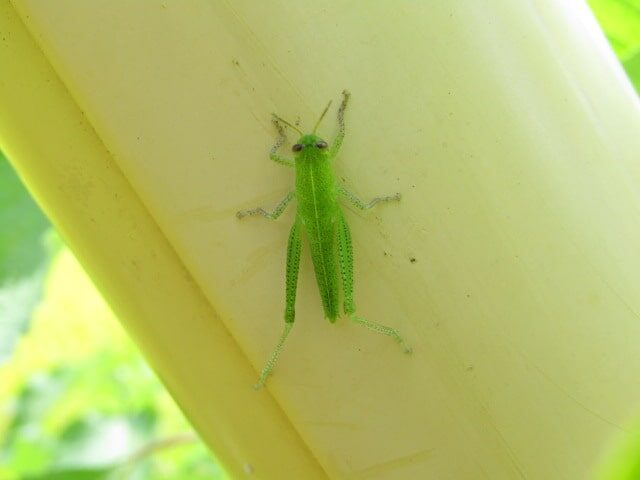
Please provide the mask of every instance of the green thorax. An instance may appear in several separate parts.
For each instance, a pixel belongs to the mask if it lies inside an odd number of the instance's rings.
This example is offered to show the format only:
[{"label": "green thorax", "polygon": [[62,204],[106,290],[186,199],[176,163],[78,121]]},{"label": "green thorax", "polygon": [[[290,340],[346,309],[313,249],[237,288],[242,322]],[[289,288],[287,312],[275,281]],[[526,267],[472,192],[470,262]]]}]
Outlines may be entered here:
[{"label": "green thorax", "polygon": [[[332,211],[327,213],[331,213],[335,210],[336,198],[335,184],[328,151],[327,144],[318,136],[310,134],[301,137],[296,145],[302,148],[295,154],[296,178],[296,194],[299,205],[303,210],[300,214],[304,220],[309,217],[324,213],[327,208]],[[324,144],[322,148],[317,147]]]}]

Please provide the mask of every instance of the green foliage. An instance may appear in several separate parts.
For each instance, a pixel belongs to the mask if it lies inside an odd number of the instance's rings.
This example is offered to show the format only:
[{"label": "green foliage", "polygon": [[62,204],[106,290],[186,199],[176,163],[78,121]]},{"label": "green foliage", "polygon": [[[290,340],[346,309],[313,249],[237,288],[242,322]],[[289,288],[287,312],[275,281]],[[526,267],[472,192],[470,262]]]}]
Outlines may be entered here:
[{"label": "green foliage", "polygon": [[3,226],[0,239],[0,354],[11,355],[10,361],[0,365],[0,464],[0,476],[3,480],[148,479],[223,479],[225,475],[192,430],[170,397],[118,324],[111,312],[71,254],[62,244],[3,157],[0,161],[0,220]]},{"label": "green foliage", "polygon": [[611,44],[635,87],[636,91],[640,92],[640,0],[589,0],[589,4],[597,18]]},{"label": "green foliage", "polygon": [[80,479],[84,478],[99,479],[223,479],[224,474],[195,435],[169,396],[120,327],[107,307],[69,251],[63,248],[52,262],[42,301],[36,310],[30,330],[19,342],[11,362],[0,368],[0,409],[10,414],[0,422],[0,479]]},{"label": "green foliage", "polygon": [[27,328],[33,310],[41,299],[43,282],[51,257],[59,247],[49,239],[48,233],[51,227],[4,157],[0,154],[0,236],[0,332],[0,364],[9,359],[18,338]]}]

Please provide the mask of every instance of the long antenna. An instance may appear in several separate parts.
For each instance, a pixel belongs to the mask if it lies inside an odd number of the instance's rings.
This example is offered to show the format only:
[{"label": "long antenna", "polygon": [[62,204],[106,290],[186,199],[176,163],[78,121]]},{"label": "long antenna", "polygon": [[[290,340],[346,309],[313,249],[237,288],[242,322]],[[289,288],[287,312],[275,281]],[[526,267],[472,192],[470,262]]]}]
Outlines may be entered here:
[{"label": "long antenna", "polygon": [[300,135],[304,135],[297,127],[288,122],[277,115],[273,113],[272,114],[273,118],[280,122],[284,123],[284,124],[300,133]]},{"label": "long antenna", "polygon": [[332,101],[330,100],[322,113],[315,126],[313,130],[313,134],[315,134],[318,127],[322,120],[326,114],[332,103]]}]

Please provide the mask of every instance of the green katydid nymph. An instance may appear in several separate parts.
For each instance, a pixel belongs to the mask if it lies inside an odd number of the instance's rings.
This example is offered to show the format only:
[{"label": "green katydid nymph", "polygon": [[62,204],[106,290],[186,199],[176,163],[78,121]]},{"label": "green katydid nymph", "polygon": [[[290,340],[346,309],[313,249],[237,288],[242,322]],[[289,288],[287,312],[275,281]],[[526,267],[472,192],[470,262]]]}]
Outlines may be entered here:
[{"label": "green katydid nymph", "polygon": [[[342,196],[360,210],[368,210],[380,202],[400,201],[400,194],[377,197],[366,203],[335,181],[332,165],[345,136],[344,113],[351,94],[345,90],[338,112],[339,131],[331,145],[315,134],[331,103],[327,105],[310,134],[305,134],[292,124],[273,114],[273,121],[280,135],[270,152],[271,160],[288,167],[295,168],[296,176],[295,190],[287,194],[271,212],[258,208],[238,212],[237,217],[241,219],[247,216],[259,215],[274,220],[281,215],[292,199],[296,198],[298,205],[295,221],[290,232],[287,249],[284,330],[264,368],[255,387],[262,388],[273,369],[286,339],[292,328],[295,316],[295,302],[301,250],[301,239],[303,230],[308,240],[313,266],[325,316],[331,323],[335,322],[339,314],[339,285],[338,264],[342,281],[343,311],[350,320],[371,330],[387,335],[400,344],[406,353],[411,353],[411,349],[406,345],[396,329],[370,321],[356,315],[353,293],[354,276],[353,271],[353,251],[350,231],[338,201]],[[301,136],[292,148],[295,159],[291,160],[278,155],[278,151],[286,139],[283,124],[298,132]]]}]

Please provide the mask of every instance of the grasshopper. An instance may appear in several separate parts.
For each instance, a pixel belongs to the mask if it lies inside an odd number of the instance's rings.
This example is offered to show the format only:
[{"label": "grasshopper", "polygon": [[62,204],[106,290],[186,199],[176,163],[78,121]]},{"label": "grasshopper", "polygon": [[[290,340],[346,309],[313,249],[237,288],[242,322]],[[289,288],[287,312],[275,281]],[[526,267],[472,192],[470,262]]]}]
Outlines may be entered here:
[{"label": "grasshopper", "polygon": [[[267,361],[255,387],[261,389],[274,368],[293,325],[295,317],[295,304],[303,231],[306,233],[317,283],[324,311],[324,315],[331,323],[335,322],[339,314],[339,295],[338,264],[342,283],[344,314],[352,321],[374,331],[387,335],[400,344],[406,353],[412,353],[396,329],[367,320],[357,315],[354,300],[353,250],[350,230],[340,206],[339,199],[344,198],[361,210],[367,210],[380,203],[400,200],[400,194],[376,197],[366,203],[335,181],[332,164],[339,151],[345,136],[344,114],[351,94],[345,90],[338,112],[339,131],[331,145],[315,134],[331,104],[330,100],[317,121],[312,133],[305,134],[295,126],[274,114],[273,120],[279,135],[270,152],[271,160],[288,167],[295,168],[296,176],[295,189],[287,194],[271,212],[258,208],[236,212],[239,219],[249,216],[261,216],[274,220],[282,214],[289,203],[295,198],[298,204],[295,221],[289,234],[286,265],[285,326],[273,352]],[[286,140],[283,124],[298,132],[301,136],[292,148],[294,159],[288,159],[277,153]]]}]

